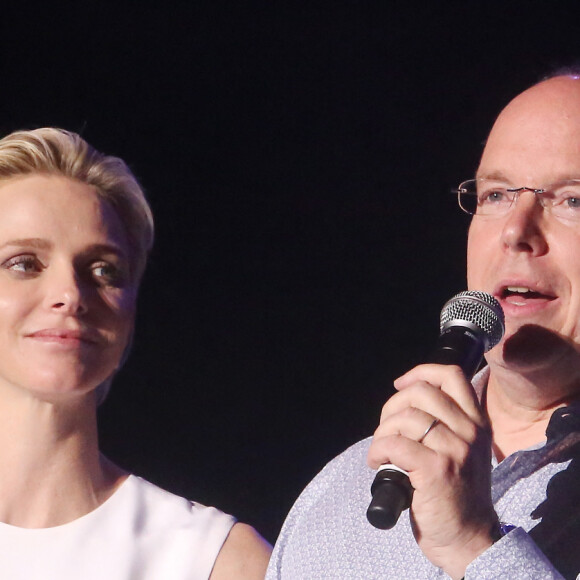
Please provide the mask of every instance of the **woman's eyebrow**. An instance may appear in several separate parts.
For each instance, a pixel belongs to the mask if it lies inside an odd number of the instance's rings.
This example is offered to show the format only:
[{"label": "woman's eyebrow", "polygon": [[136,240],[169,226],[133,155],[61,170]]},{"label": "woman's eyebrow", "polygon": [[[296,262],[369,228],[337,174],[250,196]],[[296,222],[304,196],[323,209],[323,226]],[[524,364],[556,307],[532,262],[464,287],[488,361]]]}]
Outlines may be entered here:
[{"label": "woman's eyebrow", "polygon": [[87,247],[83,252],[83,254],[96,253],[111,253],[119,256],[122,258],[126,258],[126,252],[118,245],[114,244],[102,243],[97,244],[93,244]]},{"label": "woman's eyebrow", "polygon": [[0,248],[11,246],[22,247],[31,247],[41,249],[47,249],[52,247],[52,243],[47,240],[40,238],[16,238],[18,239],[9,240],[1,245]]}]

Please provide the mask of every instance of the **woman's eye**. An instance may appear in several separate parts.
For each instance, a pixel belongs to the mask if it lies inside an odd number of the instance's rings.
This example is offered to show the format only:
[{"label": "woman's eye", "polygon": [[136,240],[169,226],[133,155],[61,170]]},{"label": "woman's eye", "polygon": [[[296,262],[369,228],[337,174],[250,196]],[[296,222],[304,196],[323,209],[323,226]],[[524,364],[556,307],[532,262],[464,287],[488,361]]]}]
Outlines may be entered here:
[{"label": "woman's eye", "polygon": [[8,270],[25,274],[37,273],[41,271],[42,265],[36,257],[31,255],[20,255],[9,259],[2,264],[2,267]]},{"label": "woman's eye", "polygon": [[110,263],[104,262],[100,262],[93,265],[92,270],[93,277],[101,284],[107,286],[121,286],[124,281],[124,277],[120,269]]}]

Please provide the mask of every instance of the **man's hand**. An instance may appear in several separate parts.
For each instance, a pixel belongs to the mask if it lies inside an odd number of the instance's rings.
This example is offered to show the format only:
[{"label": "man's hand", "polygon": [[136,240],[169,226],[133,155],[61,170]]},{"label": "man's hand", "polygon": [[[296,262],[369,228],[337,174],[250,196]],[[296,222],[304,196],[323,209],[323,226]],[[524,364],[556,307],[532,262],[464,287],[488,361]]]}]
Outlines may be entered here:
[{"label": "man's hand", "polygon": [[[429,364],[416,367],[395,381],[395,386],[398,391],[383,407],[380,424],[375,433],[368,455],[368,464],[376,470],[383,463],[391,463],[407,471],[414,489],[411,511],[411,520],[415,537],[426,557],[454,578],[463,578],[466,566],[493,543],[492,532],[497,521],[491,498],[490,468],[491,458],[491,438],[489,428],[471,385],[465,378],[460,368],[455,366]],[[424,435],[435,419],[440,420]]]}]

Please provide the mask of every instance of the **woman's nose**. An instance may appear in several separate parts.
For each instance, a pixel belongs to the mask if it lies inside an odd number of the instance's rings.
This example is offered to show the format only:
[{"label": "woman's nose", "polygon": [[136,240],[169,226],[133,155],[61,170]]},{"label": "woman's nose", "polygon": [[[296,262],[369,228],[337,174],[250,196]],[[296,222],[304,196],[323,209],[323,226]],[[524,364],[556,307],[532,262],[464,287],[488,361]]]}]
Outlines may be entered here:
[{"label": "woman's nose", "polygon": [[48,308],[67,314],[76,315],[85,313],[87,309],[86,290],[82,281],[75,271],[67,271],[61,270],[53,272],[47,281],[48,286],[46,299]]}]

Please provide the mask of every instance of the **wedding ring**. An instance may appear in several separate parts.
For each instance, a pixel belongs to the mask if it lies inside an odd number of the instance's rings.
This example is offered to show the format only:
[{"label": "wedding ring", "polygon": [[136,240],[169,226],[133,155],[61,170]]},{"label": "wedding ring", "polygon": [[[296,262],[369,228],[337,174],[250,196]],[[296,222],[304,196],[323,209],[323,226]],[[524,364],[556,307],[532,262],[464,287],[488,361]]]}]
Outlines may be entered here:
[{"label": "wedding ring", "polygon": [[427,428],[423,434],[418,440],[418,443],[422,443],[431,430],[436,427],[436,425],[441,421],[437,418],[435,418],[432,422]]}]

